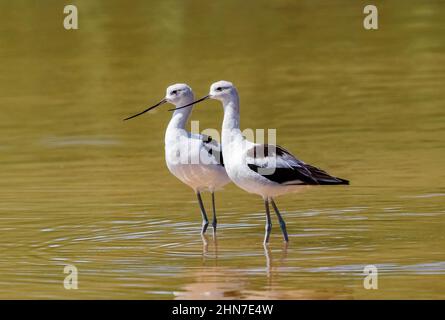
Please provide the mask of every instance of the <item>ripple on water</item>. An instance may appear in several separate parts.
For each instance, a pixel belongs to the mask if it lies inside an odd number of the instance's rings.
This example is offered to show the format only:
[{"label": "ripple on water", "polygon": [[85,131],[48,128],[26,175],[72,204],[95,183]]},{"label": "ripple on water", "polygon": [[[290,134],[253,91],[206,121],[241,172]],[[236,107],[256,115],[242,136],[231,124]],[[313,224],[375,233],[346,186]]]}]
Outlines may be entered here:
[{"label": "ripple on water", "polygon": [[430,193],[428,194],[423,194],[411,196],[401,196],[401,198],[430,198],[441,197],[445,197],[445,193]]},{"label": "ripple on water", "polygon": [[[399,275],[406,274],[416,274],[420,275],[433,274],[440,275],[445,274],[445,261],[438,261],[440,262],[422,263],[406,265],[391,263],[387,263],[373,264],[377,269],[379,273],[385,273],[389,274],[394,273]],[[363,270],[368,265],[364,264],[356,265],[358,264],[352,264],[350,265],[324,266],[325,267],[308,268],[303,271],[312,272],[347,273],[356,276],[363,276]]]},{"label": "ripple on water", "polygon": [[40,141],[44,146],[57,147],[82,146],[111,146],[120,144],[121,142],[117,139],[113,137],[105,136],[63,136],[59,137],[48,137]]}]

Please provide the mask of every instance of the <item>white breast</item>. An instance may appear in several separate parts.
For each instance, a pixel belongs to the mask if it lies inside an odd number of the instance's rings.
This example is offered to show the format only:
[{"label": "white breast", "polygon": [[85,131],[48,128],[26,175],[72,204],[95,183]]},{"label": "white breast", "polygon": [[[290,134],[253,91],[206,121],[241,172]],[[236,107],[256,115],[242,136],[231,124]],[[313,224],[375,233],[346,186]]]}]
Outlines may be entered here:
[{"label": "white breast", "polygon": [[230,180],[224,167],[220,165],[216,159],[210,155],[204,145],[201,137],[197,135],[192,135],[184,130],[180,130],[170,139],[166,139],[165,152],[166,164],[171,173],[184,183],[188,185],[196,191],[207,190],[213,191],[219,189],[231,181]]}]

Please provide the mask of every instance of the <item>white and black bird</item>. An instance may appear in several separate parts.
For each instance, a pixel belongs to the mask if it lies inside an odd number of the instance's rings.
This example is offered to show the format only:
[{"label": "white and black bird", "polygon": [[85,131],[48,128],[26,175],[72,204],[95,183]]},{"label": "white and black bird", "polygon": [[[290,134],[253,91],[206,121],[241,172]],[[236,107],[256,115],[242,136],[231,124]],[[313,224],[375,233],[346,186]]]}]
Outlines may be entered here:
[{"label": "white and black bird", "polygon": [[264,200],[266,212],[266,227],[264,243],[268,244],[272,224],[270,216],[269,203],[271,203],[276,214],[283,234],[284,240],[288,243],[288,236],[285,223],[275,203],[273,198],[280,195],[301,190],[302,186],[309,185],[340,185],[349,184],[348,180],[331,176],[326,172],[300,160],[282,147],[269,144],[259,144],[248,141],[242,134],[240,127],[239,97],[237,90],[232,83],[225,81],[220,81],[211,85],[209,95],[183,106],[181,110],[207,99],[215,99],[221,101],[224,109],[224,117],[222,127],[222,151],[224,155],[225,168],[230,179],[238,186],[248,192],[260,195]]},{"label": "white and black bird", "polygon": [[[212,221],[213,231],[216,232],[217,223],[214,192],[231,182],[225,170],[221,150],[220,144],[209,136],[188,132],[186,128],[192,109],[193,108],[184,108],[174,112],[165,132],[165,158],[167,166],[170,172],[180,180],[192,188],[196,193],[201,212],[203,222],[201,232],[203,235],[206,231],[209,223],[201,195],[201,191],[210,191],[212,198],[213,219]],[[167,88],[165,98],[153,106],[124,120],[132,119],[166,103],[171,103],[177,107],[181,107],[194,101],[194,96],[191,88],[185,84],[175,84]]]}]

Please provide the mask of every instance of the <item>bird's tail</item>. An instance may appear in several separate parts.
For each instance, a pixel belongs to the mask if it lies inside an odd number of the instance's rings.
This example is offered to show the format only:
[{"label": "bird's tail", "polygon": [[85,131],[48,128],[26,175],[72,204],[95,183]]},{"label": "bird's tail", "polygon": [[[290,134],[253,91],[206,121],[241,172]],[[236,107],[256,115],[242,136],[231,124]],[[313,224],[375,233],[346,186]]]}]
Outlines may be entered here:
[{"label": "bird's tail", "polygon": [[349,180],[344,179],[336,177],[331,177],[331,179],[321,179],[317,180],[320,185],[348,185],[350,184]]},{"label": "bird's tail", "polygon": [[348,185],[350,184],[349,180],[344,179],[340,178],[337,178],[340,182],[337,184]]}]

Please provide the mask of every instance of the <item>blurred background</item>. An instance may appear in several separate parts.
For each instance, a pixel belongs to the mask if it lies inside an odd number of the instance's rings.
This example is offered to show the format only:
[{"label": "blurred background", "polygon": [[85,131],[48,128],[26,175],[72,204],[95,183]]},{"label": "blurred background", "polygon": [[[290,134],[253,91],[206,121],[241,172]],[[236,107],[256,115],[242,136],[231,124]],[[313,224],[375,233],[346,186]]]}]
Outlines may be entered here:
[{"label": "blurred background", "polygon": [[[365,1],[332,0],[158,1],[55,1],[16,0],[0,2],[0,110],[0,298],[54,298],[81,299],[104,298],[138,299],[217,298],[344,299],[445,298],[445,172],[444,168],[445,148],[445,2],[438,0],[422,1],[390,0],[376,3],[379,13],[379,31],[367,31],[363,27]],[[216,243],[210,236],[206,247],[199,234],[201,219],[193,191],[169,174],[164,161],[164,131],[171,115],[165,107],[126,123],[121,120],[163,99],[167,85],[179,82],[189,83],[198,98],[207,93],[210,83],[223,79],[235,83],[241,95],[241,128],[277,128],[277,142],[305,161],[351,181],[350,187],[321,187],[277,199],[287,222],[291,243],[285,249],[275,220],[269,251],[263,248],[264,217],[262,200],[230,185],[216,195],[220,227]],[[214,100],[194,109],[192,120],[200,120],[200,128],[220,128],[223,108]],[[63,29],[63,7],[69,3],[78,6],[79,30]],[[363,267],[374,264],[379,270],[379,290],[363,289]],[[79,269],[79,290],[65,290],[63,267],[70,263]],[[204,197],[210,211],[209,195]]]}]

